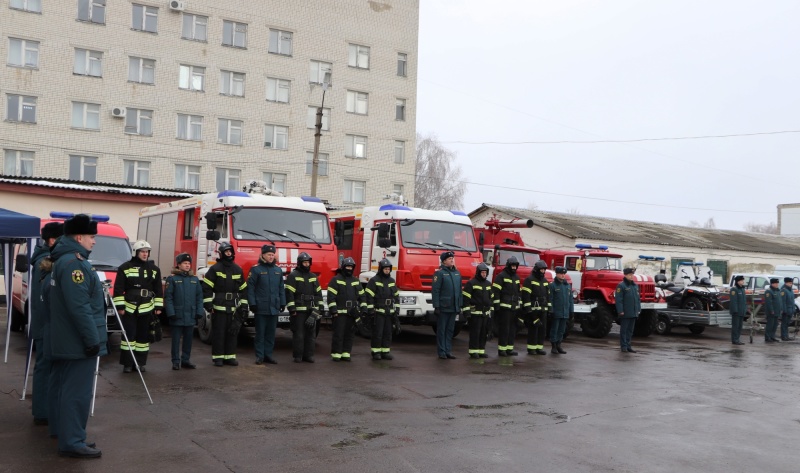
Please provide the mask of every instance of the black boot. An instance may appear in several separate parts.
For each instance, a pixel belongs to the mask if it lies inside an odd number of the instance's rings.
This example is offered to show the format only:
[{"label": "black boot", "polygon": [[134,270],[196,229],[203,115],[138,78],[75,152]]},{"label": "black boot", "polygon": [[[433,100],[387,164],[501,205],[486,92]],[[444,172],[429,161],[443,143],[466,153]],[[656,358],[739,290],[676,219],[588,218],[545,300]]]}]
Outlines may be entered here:
[{"label": "black boot", "polygon": [[559,352],[557,349],[557,344],[555,343],[551,343],[551,354],[559,354]]},{"label": "black boot", "polygon": [[566,354],[567,352],[561,348],[561,344],[560,342],[556,344],[556,348],[559,354]]}]

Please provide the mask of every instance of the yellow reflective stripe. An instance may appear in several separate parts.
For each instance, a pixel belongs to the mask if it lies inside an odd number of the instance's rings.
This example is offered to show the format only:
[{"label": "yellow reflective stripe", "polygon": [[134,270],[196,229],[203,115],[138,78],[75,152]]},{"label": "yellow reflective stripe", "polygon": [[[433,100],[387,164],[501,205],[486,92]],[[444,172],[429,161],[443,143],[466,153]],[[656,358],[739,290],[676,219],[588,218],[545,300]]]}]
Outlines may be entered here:
[{"label": "yellow reflective stripe", "polygon": [[526,286],[524,286],[520,289],[523,291],[527,291],[526,292],[532,293],[531,289]]},{"label": "yellow reflective stripe", "polygon": [[492,286],[497,288],[498,289],[502,289],[502,286],[501,285],[497,283],[493,283]]},{"label": "yellow reflective stripe", "polygon": [[[375,295],[375,294],[371,289],[367,288],[366,288],[365,292],[366,291],[369,295],[374,297]],[[330,287],[328,290],[330,291]]]},{"label": "yellow reflective stripe", "polygon": [[221,272],[216,272],[217,277],[224,278],[222,279],[227,279],[227,275],[225,273]]},{"label": "yellow reflective stripe", "polygon": [[361,284],[357,281],[353,281],[352,283],[351,281],[351,285],[355,286],[359,286],[357,285]]},{"label": "yellow reflective stripe", "polygon": [[511,283],[515,282],[511,279],[505,278],[504,277],[503,282],[507,283]]},{"label": "yellow reflective stripe", "polygon": [[471,298],[471,294],[470,293],[466,291],[462,291],[462,295],[466,297]]},{"label": "yellow reflective stripe", "polygon": [[316,282],[317,280],[317,278],[315,277],[314,278],[310,278],[309,277],[308,282]]},{"label": "yellow reflective stripe", "polygon": [[205,278],[204,277],[203,282],[212,288],[214,287],[214,282],[207,278]]},{"label": "yellow reflective stripe", "polygon": [[338,294],[338,292],[334,287],[330,286],[328,288],[328,292],[333,294],[336,295]]},{"label": "yellow reflective stripe", "polygon": [[382,287],[385,285],[382,282],[376,281],[373,283],[377,286]]},{"label": "yellow reflective stripe", "polygon": [[240,274],[235,274],[231,276],[231,279],[236,280],[238,279],[242,279],[242,275]]},{"label": "yellow reflective stripe", "polygon": [[388,287],[392,287],[396,285],[394,282],[392,282],[388,284]]},{"label": "yellow reflective stripe", "polygon": [[342,355],[338,353],[331,353],[331,357],[334,359],[341,359]]},{"label": "yellow reflective stripe", "polygon": [[306,280],[302,277],[298,277],[300,276],[296,277],[295,276],[295,280],[302,282]]},{"label": "yellow reflective stripe", "polygon": [[541,284],[537,281],[533,281],[532,279],[531,284],[535,286],[540,286]]},{"label": "yellow reflective stripe", "polygon": [[346,285],[346,282],[344,280],[338,279],[340,280],[336,280],[336,282],[337,284]]},{"label": "yellow reflective stripe", "polygon": [[285,284],[285,288],[289,290],[294,293],[295,291],[296,293],[296,289],[292,286],[288,284]]},{"label": "yellow reflective stripe", "polygon": [[246,282],[243,282],[242,285],[240,285],[238,289],[239,291],[243,291],[245,290],[247,286]]}]

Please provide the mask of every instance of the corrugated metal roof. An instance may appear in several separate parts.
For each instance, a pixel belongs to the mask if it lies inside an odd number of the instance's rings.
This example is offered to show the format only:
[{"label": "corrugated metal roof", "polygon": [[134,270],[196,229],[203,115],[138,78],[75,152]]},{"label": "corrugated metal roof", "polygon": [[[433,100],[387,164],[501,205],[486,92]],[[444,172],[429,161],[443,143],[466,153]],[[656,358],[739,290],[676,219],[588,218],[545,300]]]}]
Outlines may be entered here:
[{"label": "corrugated metal roof", "polygon": [[0,175],[0,183],[5,183],[32,186],[76,190],[81,191],[105,193],[139,195],[170,197],[171,198],[183,198],[192,196],[201,193],[198,191],[180,191],[168,189],[150,188],[142,188],[133,186],[117,184],[67,180],[63,179],[10,176]]},{"label": "corrugated metal roof", "polygon": [[487,210],[492,210],[520,218],[533,219],[535,225],[576,240],[584,239],[605,242],[624,242],[651,245],[690,247],[705,249],[732,250],[754,253],[764,253],[800,256],[800,238],[794,237],[737,231],[688,227],[648,222],[552,212],[516,208],[484,203],[481,207],[470,213],[470,217]]}]

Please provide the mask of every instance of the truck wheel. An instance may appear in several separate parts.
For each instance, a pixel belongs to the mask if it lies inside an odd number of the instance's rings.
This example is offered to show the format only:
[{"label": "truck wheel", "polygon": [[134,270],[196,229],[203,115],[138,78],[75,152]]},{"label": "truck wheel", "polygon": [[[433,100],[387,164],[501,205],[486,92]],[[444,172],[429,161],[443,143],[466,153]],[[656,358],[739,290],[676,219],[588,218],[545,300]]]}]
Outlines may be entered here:
[{"label": "truck wheel", "polygon": [[683,301],[681,305],[681,309],[692,310],[705,310],[705,306],[699,298],[694,296],[689,296]]},{"label": "truck wheel", "polygon": [[647,310],[642,310],[636,321],[634,328],[634,336],[639,337],[648,337],[655,331],[658,320],[657,312],[653,309],[645,309]]},{"label": "truck wheel", "polygon": [[698,335],[703,333],[705,329],[705,326],[701,325],[690,325],[688,328],[692,334]]},{"label": "truck wheel", "polygon": [[613,315],[611,309],[607,306],[603,304],[599,304],[584,320],[581,326],[584,333],[591,338],[602,338],[608,335],[611,329],[613,321]]},{"label": "truck wheel", "polygon": [[671,332],[671,323],[669,317],[665,315],[659,315],[657,321],[655,329],[656,333],[660,335],[669,335]]},{"label": "truck wheel", "polygon": [[201,341],[206,344],[211,344],[211,314],[207,311],[205,311],[205,316],[200,319],[198,323],[198,335]]}]

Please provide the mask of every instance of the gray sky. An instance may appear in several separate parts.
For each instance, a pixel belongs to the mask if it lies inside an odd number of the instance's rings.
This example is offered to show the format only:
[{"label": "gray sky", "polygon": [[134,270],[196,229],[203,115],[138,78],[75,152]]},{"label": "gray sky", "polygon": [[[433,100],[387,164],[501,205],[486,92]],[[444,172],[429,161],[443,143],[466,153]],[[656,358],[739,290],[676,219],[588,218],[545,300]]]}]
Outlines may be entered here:
[{"label": "gray sky", "polygon": [[[469,184],[464,209],[469,211],[486,202],[522,207],[534,202],[541,210],[564,211],[576,208],[583,214],[682,224],[714,218],[718,228],[741,230],[744,224],[776,222],[776,204],[799,202],[797,155],[800,133],[718,139],[626,143],[507,145],[472,145],[453,142],[586,141],[740,134],[800,129],[800,3],[796,0],[729,1],[557,0],[421,0],[419,53],[417,130],[423,134],[433,132],[455,152]],[[513,188],[517,190],[483,186],[477,183]],[[690,210],[668,206],[709,209]]]}]

